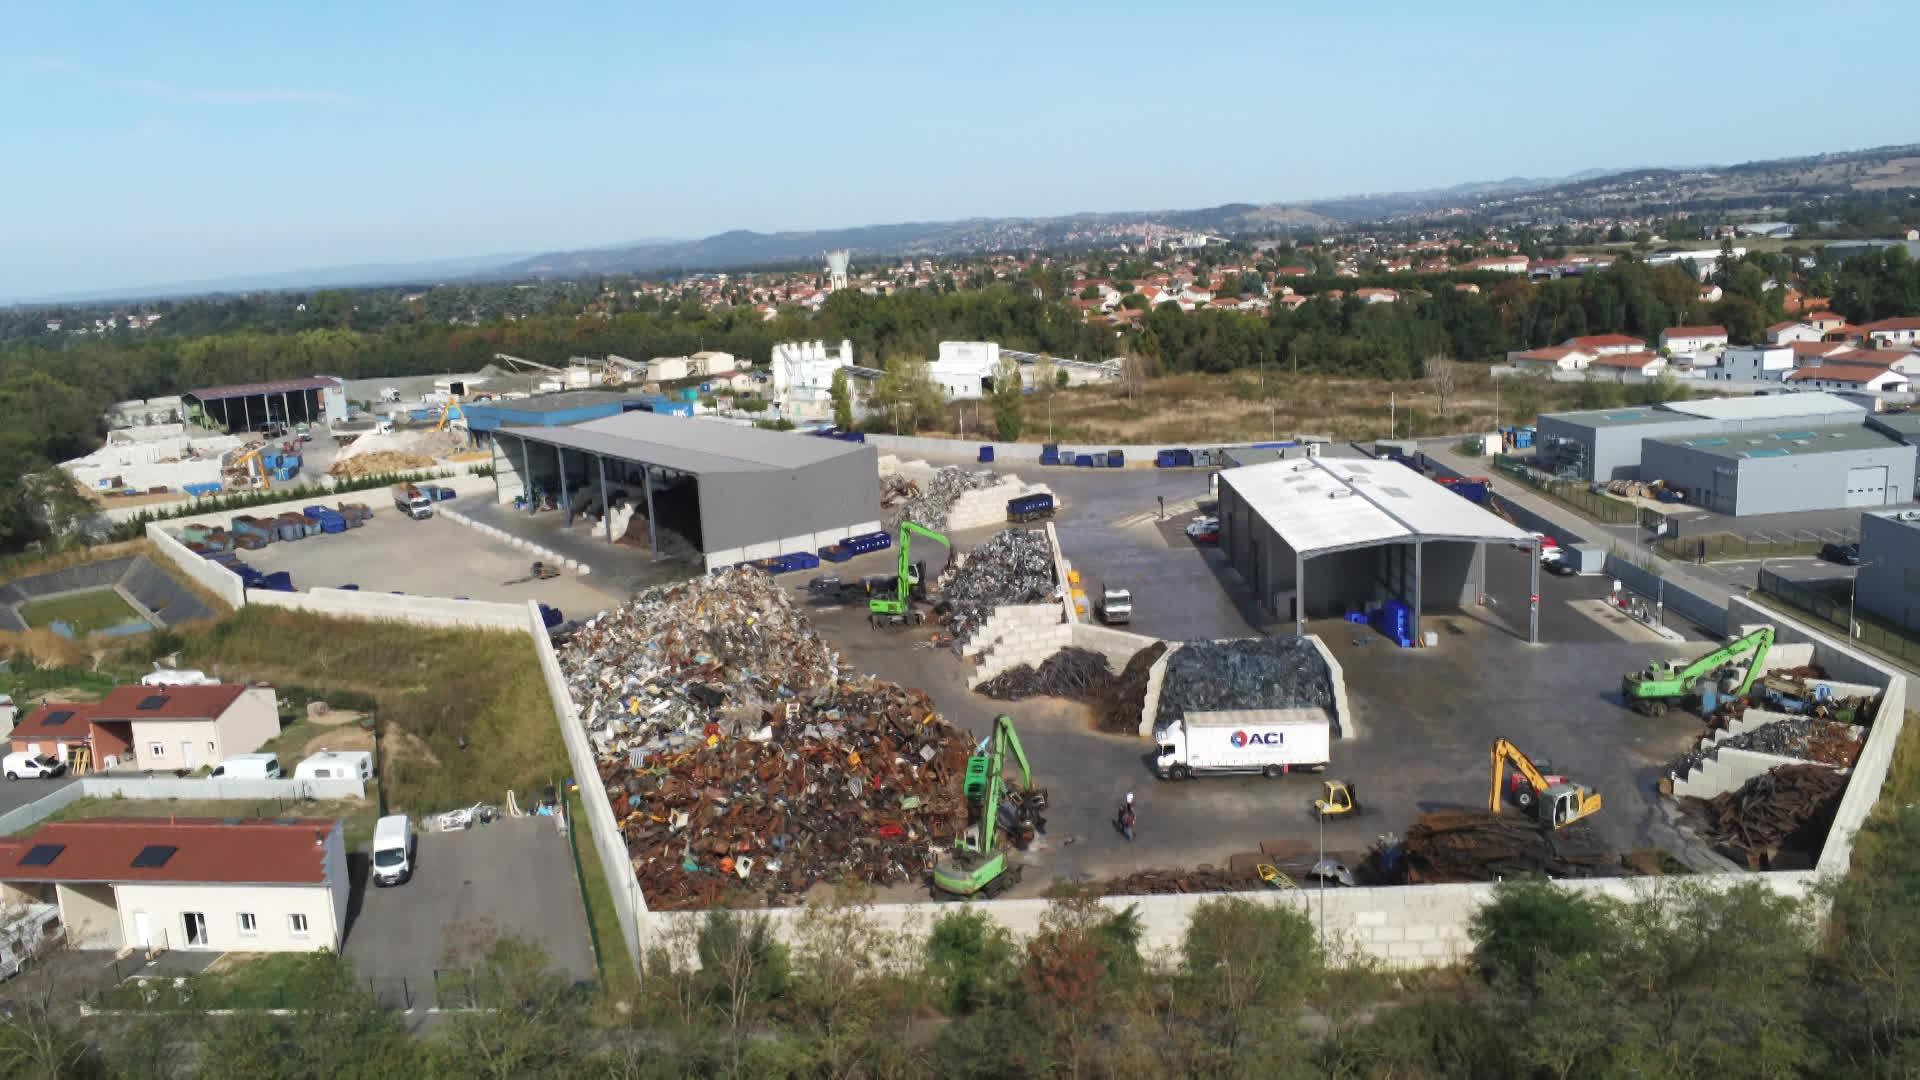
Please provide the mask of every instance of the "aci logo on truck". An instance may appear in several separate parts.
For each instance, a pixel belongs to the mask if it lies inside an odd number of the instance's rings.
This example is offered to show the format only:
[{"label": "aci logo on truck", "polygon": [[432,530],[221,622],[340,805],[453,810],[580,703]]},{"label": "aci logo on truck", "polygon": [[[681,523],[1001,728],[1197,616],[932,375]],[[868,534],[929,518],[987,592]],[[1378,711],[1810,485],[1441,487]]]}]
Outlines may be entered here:
[{"label": "aci logo on truck", "polygon": [[1230,737],[1231,744],[1236,748],[1244,748],[1255,743],[1272,746],[1282,745],[1284,740],[1283,732],[1250,733],[1243,731],[1236,731]]}]

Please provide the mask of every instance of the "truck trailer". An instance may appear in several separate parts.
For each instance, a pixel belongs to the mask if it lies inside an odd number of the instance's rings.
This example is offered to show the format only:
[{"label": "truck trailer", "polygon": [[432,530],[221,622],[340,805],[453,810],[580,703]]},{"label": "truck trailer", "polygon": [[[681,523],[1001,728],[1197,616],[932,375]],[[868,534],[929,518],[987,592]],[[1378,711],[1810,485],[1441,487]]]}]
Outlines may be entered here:
[{"label": "truck trailer", "polygon": [[400,484],[392,486],[391,491],[396,509],[414,519],[425,519],[433,516],[432,500],[427,494],[413,484]]},{"label": "truck trailer", "polygon": [[1330,761],[1331,722],[1324,710],[1313,708],[1233,710],[1187,713],[1180,719],[1156,730],[1156,773],[1163,779],[1183,779],[1206,774],[1261,774],[1272,778],[1299,771],[1322,772]]}]

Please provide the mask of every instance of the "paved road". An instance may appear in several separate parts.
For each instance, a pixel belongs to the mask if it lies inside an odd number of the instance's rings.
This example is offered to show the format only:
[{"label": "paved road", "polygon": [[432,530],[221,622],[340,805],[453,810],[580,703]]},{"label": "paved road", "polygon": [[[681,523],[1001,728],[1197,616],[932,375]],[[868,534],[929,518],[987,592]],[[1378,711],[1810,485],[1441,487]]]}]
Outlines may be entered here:
[{"label": "paved road", "polygon": [[75,782],[75,777],[64,776],[57,779],[24,779],[8,782],[0,780],[0,814],[4,814],[42,798]]}]

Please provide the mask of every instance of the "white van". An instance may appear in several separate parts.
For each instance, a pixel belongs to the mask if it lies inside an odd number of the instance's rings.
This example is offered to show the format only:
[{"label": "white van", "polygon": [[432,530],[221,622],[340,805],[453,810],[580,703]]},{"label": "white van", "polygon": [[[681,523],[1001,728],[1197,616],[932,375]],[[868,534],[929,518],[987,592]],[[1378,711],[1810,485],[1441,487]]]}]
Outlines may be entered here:
[{"label": "white van", "polygon": [[373,757],[370,751],[350,751],[340,752],[323,750],[309,756],[296,765],[293,776],[297,780],[340,778],[370,781],[373,777]]},{"label": "white van", "polygon": [[250,753],[230,756],[212,770],[211,776],[218,778],[243,779],[279,779],[284,775],[276,754],[268,753]]},{"label": "white van", "polygon": [[377,886],[401,884],[410,879],[413,868],[413,836],[409,818],[402,814],[382,817],[377,821],[373,842],[372,863],[372,879]]}]

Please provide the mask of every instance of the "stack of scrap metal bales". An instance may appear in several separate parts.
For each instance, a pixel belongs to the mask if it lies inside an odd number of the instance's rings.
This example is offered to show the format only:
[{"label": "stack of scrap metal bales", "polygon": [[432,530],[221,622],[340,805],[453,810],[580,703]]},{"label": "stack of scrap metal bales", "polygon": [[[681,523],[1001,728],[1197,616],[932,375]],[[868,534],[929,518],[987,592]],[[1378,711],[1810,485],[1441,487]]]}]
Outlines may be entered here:
[{"label": "stack of scrap metal bales", "polygon": [[926,694],[847,670],[788,595],[757,570],[730,570],[682,584],[650,590],[585,624],[558,654],[570,691],[600,762],[600,776],[652,910],[701,908],[741,900],[774,905],[795,904],[816,884],[846,880],[885,885],[916,880],[965,823],[962,783],[972,738],[940,718]]}]

